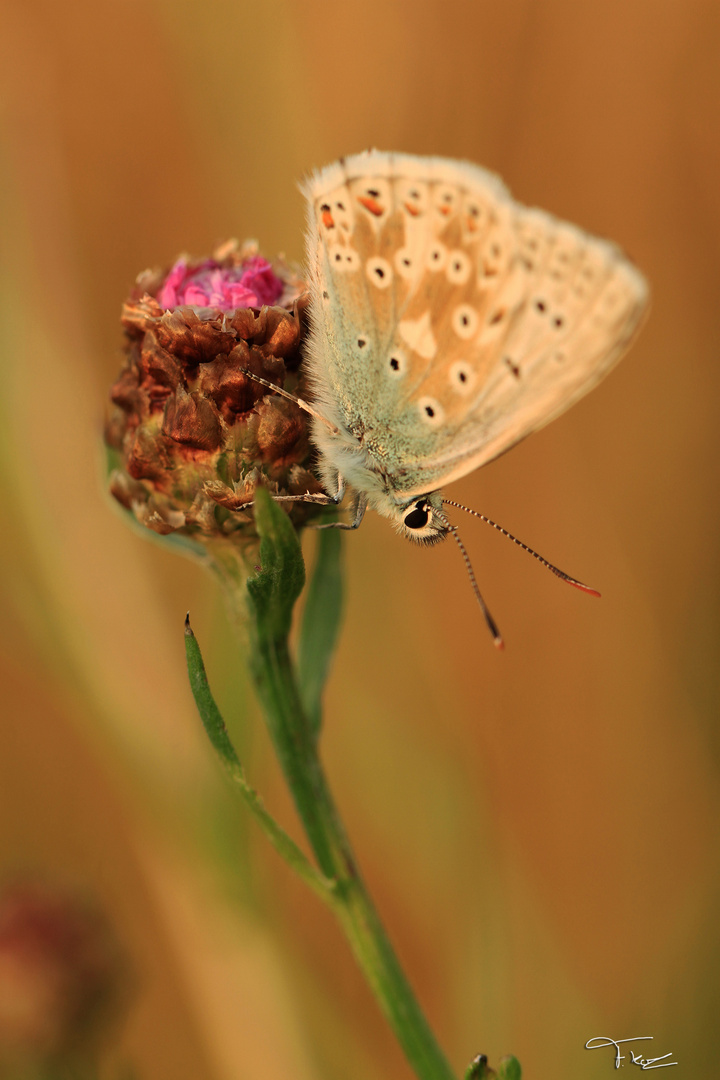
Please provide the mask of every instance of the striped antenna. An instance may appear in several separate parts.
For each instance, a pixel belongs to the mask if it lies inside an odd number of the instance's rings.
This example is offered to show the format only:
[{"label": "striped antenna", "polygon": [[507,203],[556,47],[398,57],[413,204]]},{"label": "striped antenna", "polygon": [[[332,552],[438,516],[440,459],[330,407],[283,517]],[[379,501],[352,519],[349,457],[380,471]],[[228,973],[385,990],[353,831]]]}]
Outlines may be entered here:
[{"label": "striped antenna", "polygon": [[279,395],[293,402],[301,409],[325,425],[332,434],[339,435],[339,430],[336,425],[320,414],[308,403],[303,399],[287,391],[264,378],[257,375],[246,368],[241,367],[239,370],[250,379]]},{"label": "striped antenna", "polygon": [[463,557],[473,590],[493,639],[495,646],[500,650],[504,650],[504,642],[497,626],[480,592],[468,553],[457,531],[457,527],[451,524],[445,516],[435,509],[434,513],[452,534],[458,546]]},{"label": "striped antenna", "polygon": [[563,581],[575,587],[588,594],[599,598],[601,594],[596,590],[573,578],[549,562],[528,546],[519,540],[505,529],[484,515],[451,500],[443,499],[443,505],[449,505],[462,510],[488,524],[536,559],[542,565]]}]

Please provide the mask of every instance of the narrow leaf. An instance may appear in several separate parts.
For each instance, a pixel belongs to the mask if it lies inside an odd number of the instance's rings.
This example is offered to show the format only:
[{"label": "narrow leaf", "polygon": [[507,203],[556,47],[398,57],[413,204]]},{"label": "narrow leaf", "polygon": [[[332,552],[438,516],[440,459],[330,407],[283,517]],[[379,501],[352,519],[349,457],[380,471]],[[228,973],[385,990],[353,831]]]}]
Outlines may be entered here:
[{"label": "narrow leaf", "polygon": [[243,774],[242,767],[230,739],[223,719],[211,693],[199,645],[190,625],[189,612],[185,621],[185,642],[188,673],[192,692],[203,724],[213,746],[219,755],[224,765],[234,779]]},{"label": "narrow leaf", "polygon": [[251,812],[263,829],[277,851],[311,888],[327,902],[334,902],[335,883],[320,873],[309,861],[306,856],[266,809],[256,791],[248,784],[243,768],[230,739],[223,719],[210,689],[199,645],[190,625],[188,613],[185,622],[185,640],[188,671],[192,692],[203,724],[212,744]]},{"label": "narrow leaf", "polygon": [[342,554],[340,530],[334,529],[319,530],[316,561],[309,587],[303,619],[299,647],[299,670],[301,695],[313,733],[317,737],[321,722],[321,703],[323,690],[328,674],[340,627],[343,602]]}]

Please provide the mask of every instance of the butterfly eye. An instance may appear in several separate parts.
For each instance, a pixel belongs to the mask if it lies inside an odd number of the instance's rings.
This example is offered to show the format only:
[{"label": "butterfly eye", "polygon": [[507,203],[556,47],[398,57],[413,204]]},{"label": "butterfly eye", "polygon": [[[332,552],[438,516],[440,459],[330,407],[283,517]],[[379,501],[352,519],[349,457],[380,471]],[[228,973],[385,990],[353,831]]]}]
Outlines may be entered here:
[{"label": "butterfly eye", "polygon": [[430,516],[429,506],[425,500],[419,500],[406,515],[403,520],[404,525],[410,529],[420,529],[425,527],[428,523]]}]

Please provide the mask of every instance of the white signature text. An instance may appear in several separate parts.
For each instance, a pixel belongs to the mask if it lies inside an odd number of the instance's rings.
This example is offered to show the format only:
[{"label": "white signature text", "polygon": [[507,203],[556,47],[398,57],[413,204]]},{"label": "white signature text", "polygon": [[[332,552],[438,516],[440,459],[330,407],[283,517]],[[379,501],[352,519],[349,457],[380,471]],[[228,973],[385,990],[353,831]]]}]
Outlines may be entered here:
[{"label": "white signature text", "polygon": [[[627,1039],[616,1040],[605,1037],[596,1037],[586,1041],[585,1049],[592,1049],[611,1045],[615,1047],[615,1069],[619,1068],[625,1057],[620,1051],[620,1045],[625,1043],[652,1040],[652,1035]],[[656,1057],[643,1058],[641,1054],[636,1054],[630,1049],[631,1064],[638,1065],[643,1070],[665,1067],[679,1064],[676,1062],[664,1060],[672,1056],[672,1052]]]}]

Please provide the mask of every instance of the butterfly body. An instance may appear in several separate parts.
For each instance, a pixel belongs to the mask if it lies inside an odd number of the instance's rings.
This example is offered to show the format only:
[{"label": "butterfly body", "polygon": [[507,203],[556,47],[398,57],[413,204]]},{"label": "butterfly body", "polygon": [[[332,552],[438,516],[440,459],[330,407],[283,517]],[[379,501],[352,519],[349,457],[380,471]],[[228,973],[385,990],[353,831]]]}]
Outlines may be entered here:
[{"label": "butterfly body", "polygon": [[539,211],[515,203],[498,177],[476,166],[449,160],[372,151],[342,160],[314,174],[303,187],[308,203],[308,259],[311,288],[311,332],[307,358],[316,409],[326,422],[313,421],[313,438],[320,455],[320,473],[329,492],[348,482],[361,501],[388,517],[413,540],[441,539],[449,530],[437,489],[488,462],[562,412],[599,382],[625,351],[640,322],[648,297],[644,278],[617,247]]}]

